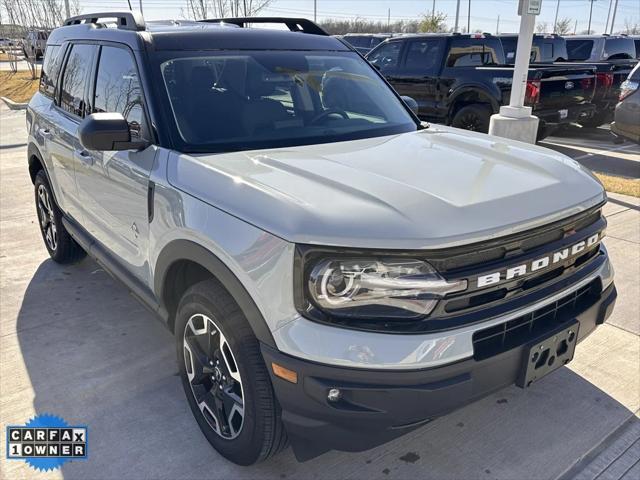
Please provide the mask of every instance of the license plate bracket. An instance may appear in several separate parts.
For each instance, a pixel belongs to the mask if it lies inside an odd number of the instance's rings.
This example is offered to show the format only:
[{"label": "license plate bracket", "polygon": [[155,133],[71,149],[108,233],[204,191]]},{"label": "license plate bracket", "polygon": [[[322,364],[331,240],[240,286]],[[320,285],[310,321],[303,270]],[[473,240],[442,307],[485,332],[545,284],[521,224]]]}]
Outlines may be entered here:
[{"label": "license plate bracket", "polygon": [[516,384],[518,387],[525,388],[553,371],[570,362],[573,358],[578,337],[579,322],[576,319],[572,322],[564,325],[525,346],[521,369]]}]

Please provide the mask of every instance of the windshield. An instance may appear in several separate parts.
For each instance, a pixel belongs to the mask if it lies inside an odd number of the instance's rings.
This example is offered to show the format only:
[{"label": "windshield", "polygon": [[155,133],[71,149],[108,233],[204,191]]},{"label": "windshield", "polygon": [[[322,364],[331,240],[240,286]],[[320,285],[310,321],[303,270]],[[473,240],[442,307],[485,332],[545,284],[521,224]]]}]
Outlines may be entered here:
[{"label": "windshield", "polygon": [[419,127],[403,104],[365,61],[354,52],[263,51],[217,52],[183,52],[184,56],[164,59],[160,67],[173,114],[184,151],[220,152],[344,141],[414,131]]},{"label": "windshield", "polygon": [[568,55],[568,60],[573,61],[581,61],[586,60],[590,58],[593,45],[593,40],[567,40],[566,44]]}]

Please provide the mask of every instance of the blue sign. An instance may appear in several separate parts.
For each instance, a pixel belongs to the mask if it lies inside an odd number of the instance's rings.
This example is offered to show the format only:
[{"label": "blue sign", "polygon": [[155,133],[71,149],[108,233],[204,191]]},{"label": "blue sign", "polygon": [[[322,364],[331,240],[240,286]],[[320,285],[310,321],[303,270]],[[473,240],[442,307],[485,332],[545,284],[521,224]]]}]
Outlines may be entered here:
[{"label": "blue sign", "polygon": [[69,426],[65,420],[54,415],[44,414],[36,416],[22,426],[7,426],[6,432],[7,436],[7,459],[25,460],[27,464],[39,471],[49,471],[60,467],[67,461],[87,458],[88,439],[86,426]]}]

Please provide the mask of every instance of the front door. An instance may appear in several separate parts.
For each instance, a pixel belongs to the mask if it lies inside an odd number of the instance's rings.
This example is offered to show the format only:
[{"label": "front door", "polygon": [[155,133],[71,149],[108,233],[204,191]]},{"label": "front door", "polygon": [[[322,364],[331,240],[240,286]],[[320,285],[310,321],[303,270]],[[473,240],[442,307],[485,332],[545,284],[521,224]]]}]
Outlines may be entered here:
[{"label": "front door", "polygon": [[436,38],[432,39],[419,38],[412,40],[408,40],[404,55],[399,67],[390,77],[390,81],[399,94],[411,97],[418,103],[420,118],[434,119],[439,116],[436,107],[438,102],[437,93],[437,81],[441,58],[441,40]]},{"label": "front door", "polygon": [[[76,178],[86,227],[94,238],[128,270],[147,285],[150,276],[147,262],[149,223],[148,202],[149,177],[157,148],[149,147],[143,150],[107,151],[89,151],[83,148],[76,152]],[[150,138],[138,71],[132,52],[126,47],[104,45],[100,47],[94,90],[90,95],[92,112],[121,113],[129,124],[133,140]]]}]

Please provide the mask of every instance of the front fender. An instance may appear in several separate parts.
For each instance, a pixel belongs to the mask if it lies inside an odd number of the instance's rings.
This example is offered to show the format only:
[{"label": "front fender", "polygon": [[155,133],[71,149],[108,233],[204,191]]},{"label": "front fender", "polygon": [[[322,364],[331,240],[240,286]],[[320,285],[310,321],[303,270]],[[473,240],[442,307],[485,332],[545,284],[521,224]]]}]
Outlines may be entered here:
[{"label": "front fender", "polygon": [[164,289],[165,281],[170,268],[175,262],[186,260],[196,263],[211,273],[225,288],[233,298],[244,314],[258,339],[265,344],[275,347],[273,337],[262,314],[252,298],[233,272],[214,254],[202,246],[189,240],[174,240],[163,248],[157,260],[154,278],[154,291],[161,304],[161,308],[167,309],[162,300],[166,297]]}]

